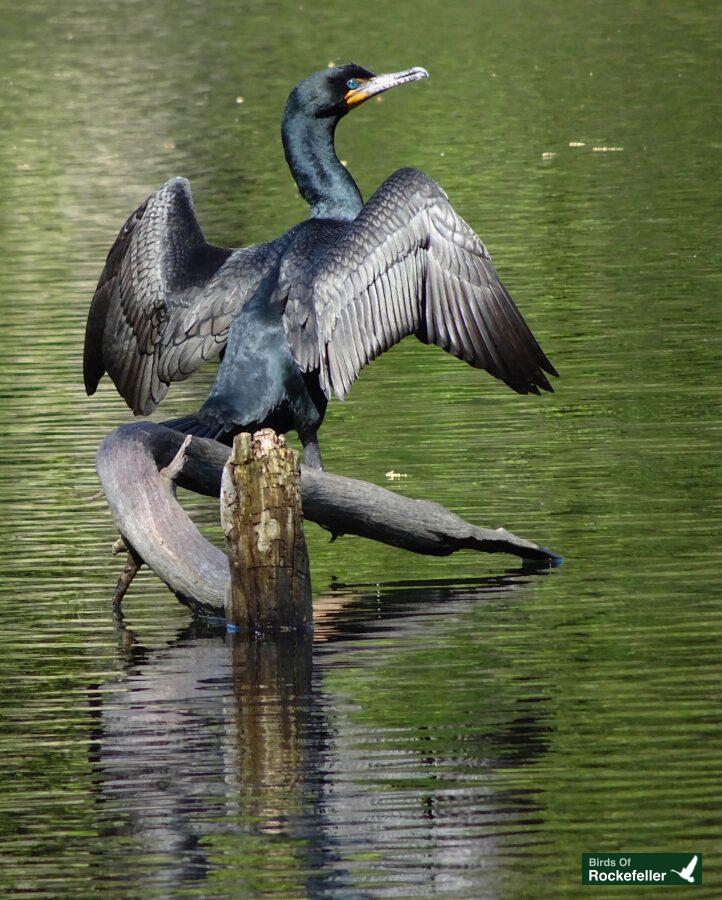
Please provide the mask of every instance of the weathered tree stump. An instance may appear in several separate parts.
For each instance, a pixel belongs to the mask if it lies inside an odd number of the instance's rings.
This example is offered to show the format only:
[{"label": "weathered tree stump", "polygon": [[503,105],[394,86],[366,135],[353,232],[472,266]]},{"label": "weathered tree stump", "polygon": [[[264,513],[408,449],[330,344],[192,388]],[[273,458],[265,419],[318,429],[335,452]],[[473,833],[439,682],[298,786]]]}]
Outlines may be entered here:
[{"label": "weathered tree stump", "polygon": [[300,466],[297,452],[287,446],[285,440],[270,429],[264,429],[254,434],[243,433],[235,437],[231,454],[224,468],[221,484],[221,522],[227,541],[230,577],[226,606],[226,620],[231,629],[267,632],[310,629],[312,621],[312,600],[308,558],[303,530],[300,484]]}]

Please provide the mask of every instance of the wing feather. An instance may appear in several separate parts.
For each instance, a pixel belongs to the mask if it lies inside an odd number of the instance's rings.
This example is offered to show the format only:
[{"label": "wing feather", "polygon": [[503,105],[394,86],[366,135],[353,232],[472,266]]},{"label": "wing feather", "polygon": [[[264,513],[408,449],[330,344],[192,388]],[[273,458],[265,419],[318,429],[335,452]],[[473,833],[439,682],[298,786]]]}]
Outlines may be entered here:
[{"label": "wing feather", "polygon": [[[485,369],[520,393],[538,393],[540,388],[552,390],[545,373],[557,375],[498,276],[483,242],[453,209],[441,187],[418,170],[403,168],[390,177],[369,201],[360,214],[324,256],[298,303],[312,311],[313,323],[293,354],[303,369],[311,362],[320,367],[321,385],[341,398],[366,364],[407,335],[414,334],[426,343],[432,342],[474,366]],[[316,353],[302,347],[309,337],[317,342]]]},{"label": "wing feather", "polygon": [[226,343],[231,321],[275,261],[278,242],[237,250],[220,249],[207,243],[198,224],[187,179],[171,179],[141,205],[127,220],[111,249],[91,303],[86,330],[84,357],[84,375],[87,394],[93,394],[106,370],[123,397],[136,414],[149,414],[164,396],[170,383],[187,377],[206,360],[218,354]]}]

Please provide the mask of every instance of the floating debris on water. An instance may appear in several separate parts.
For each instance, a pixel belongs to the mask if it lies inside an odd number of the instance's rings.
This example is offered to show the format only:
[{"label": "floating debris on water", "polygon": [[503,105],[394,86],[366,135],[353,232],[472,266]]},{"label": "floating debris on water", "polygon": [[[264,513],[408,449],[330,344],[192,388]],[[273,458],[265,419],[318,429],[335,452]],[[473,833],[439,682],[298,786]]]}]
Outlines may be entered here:
[{"label": "floating debris on water", "polygon": [[592,152],[622,152],[624,148],[620,146],[596,146],[592,148]]},{"label": "floating debris on water", "polygon": [[542,153],[542,158],[545,159],[549,159],[553,158],[557,156],[557,153],[552,151],[546,151]]},{"label": "floating debris on water", "polygon": [[163,146],[166,151],[172,151],[176,149],[176,145],[175,142],[171,141],[167,141],[165,142],[164,142]]},{"label": "floating debris on water", "polygon": [[585,142],[575,141],[570,141],[568,145],[570,147],[577,148],[586,146]]},{"label": "floating debris on water", "polygon": [[236,103],[239,104],[239,105],[244,103],[244,97],[240,96],[237,96],[236,99]]},{"label": "floating debris on water", "polygon": [[404,473],[400,473],[393,470],[391,470],[385,473],[385,477],[390,480],[397,480],[403,478],[409,478],[408,474]]}]

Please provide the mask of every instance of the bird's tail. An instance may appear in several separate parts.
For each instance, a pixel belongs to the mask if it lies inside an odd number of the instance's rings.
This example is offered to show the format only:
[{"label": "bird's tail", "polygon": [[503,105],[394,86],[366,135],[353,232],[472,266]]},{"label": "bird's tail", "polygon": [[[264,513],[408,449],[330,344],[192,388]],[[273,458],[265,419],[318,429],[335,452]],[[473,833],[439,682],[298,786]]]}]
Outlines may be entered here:
[{"label": "bird's tail", "polygon": [[164,426],[188,435],[199,437],[209,438],[223,441],[225,428],[217,423],[210,423],[196,414],[176,419],[165,421],[161,423]]}]

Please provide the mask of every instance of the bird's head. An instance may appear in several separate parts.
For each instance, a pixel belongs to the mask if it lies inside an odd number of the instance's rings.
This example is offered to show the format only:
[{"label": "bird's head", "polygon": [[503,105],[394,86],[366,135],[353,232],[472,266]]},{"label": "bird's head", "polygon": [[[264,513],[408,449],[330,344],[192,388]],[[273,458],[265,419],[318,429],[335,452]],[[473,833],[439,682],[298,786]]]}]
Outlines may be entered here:
[{"label": "bird's head", "polygon": [[394,87],[429,77],[425,69],[417,67],[394,73],[376,75],[363,67],[355,64],[347,64],[332,67],[313,74],[297,84],[291,93],[288,104],[303,108],[306,113],[316,118],[340,118],[367,100]]}]

